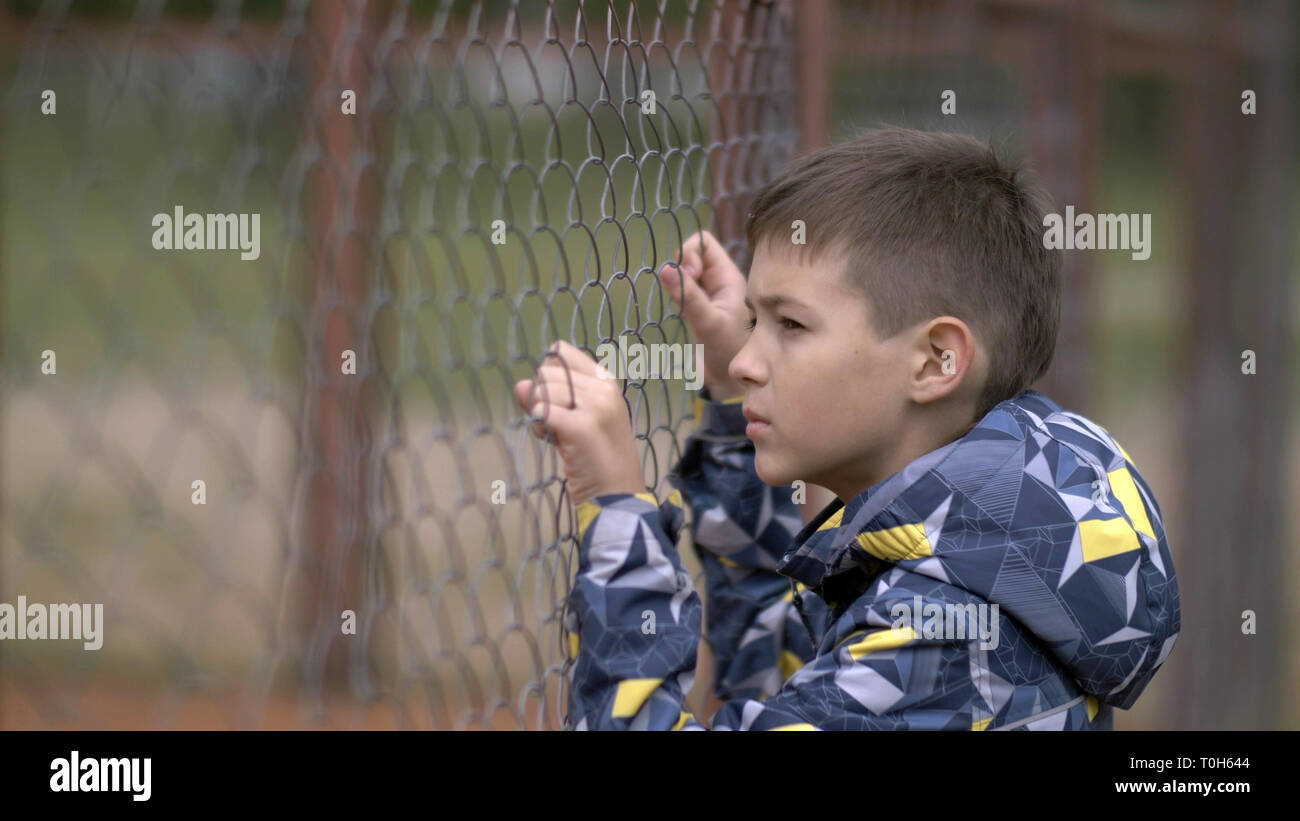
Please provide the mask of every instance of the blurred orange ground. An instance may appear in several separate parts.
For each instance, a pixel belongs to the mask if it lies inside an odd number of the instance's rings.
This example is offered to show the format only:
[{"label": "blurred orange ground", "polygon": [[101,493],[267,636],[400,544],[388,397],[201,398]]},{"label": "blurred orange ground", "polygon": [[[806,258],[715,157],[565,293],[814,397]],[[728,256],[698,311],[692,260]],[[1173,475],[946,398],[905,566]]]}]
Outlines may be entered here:
[{"label": "blurred orange ground", "polygon": [[[0,685],[0,731],[19,730],[303,730],[488,729],[483,722],[467,723],[468,710],[463,707],[455,710],[441,709],[435,718],[426,709],[380,702],[366,707],[347,695],[327,696],[322,701],[323,709],[314,717],[304,709],[304,699],[297,695],[276,696],[243,713],[237,697],[219,697],[202,694],[160,694],[126,686],[52,690],[48,688],[37,694],[8,682]],[[523,724],[510,708],[500,708],[492,714],[490,730],[538,729],[541,706],[536,700],[528,701]],[[548,729],[560,729],[552,709]]]}]

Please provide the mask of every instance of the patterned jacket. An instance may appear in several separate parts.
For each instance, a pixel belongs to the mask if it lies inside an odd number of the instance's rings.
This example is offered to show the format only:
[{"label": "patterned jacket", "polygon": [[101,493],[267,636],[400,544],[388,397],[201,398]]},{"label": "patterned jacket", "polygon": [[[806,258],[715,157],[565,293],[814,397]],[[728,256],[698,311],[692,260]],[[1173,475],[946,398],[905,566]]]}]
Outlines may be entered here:
[{"label": "patterned jacket", "polygon": [[1103,428],[1032,390],[1000,403],[964,436],[918,459],[845,504],[837,499],[804,527],[788,487],[769,487],[757,477],[739,403],[696,400],[696,429],[671,477],[676,489],[662,505],[650,493],[601,496],[578,506],[579,568],[569,603],[570,725],[578,729],[706,729],[683,705],[693,682],[704,607],[674,547],[684,520],[682,493],[692,508],[693,544],[704,566],[708,614],[707,637],[716,659],[715,692],[724,702],[710,722],[711,729],[1112,729],[1114,707],[1131,708],[1169,654],[1180,631],[1179,593],[1159,505],[1126,453]]}]

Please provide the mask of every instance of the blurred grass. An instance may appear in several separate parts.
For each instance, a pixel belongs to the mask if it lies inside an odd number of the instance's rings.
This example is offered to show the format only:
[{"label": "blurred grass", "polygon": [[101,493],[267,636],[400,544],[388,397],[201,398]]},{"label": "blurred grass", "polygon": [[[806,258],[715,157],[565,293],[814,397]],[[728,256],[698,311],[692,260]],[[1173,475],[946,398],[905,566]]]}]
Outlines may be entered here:
[{"label": "blurred grass", "polygon": [[[4,593],[39,600],[105,602],[106,649],[92,654],[55,643],[28,643],[6,654],[3,679],[32,699],[61,688],[91,694],[105,682],[123,682],[160,703],[184,702],[190,694],[301,690],[301,648],[285,643],[292,592],[302,571],[293,532],[303,417],[309,351],[324,315],[311,313],[316,276],[308,252],[300,102],[301,78],[288,75],[282,97],[268,101],[251,93],[258,76],[219,55],[182,66],[141,53],[129,81],[117,88],[83,58],[50,58],[38,86],[58,88],[58,115],[40,115],[38,93],[10,98],[0,138],[0,266],[3,270],[4,492],[6,519],[0,538]],[[423,697],[448,706],[447,724],[514,708],[530,682],[554,702],[560,637],[554,618],[564,545],[564,521],[554,515],[554,465],[511,433],[521,417],[508,390],[558,337],[589,347],[631,330],[648,343],[687,340],[652,272],[675,255],[682,239],[712,220],[707,141],[684,101],[665,96],[659,113],[661,144],[648,128],[626,132],[610,105],[558,107],[559,131],[537,105],[433,105],[375,118],[375,147],[385,170],[369,302],[355,312],[374,359],[361,361],[369,420],[389,491],[376,557],[393,589],[366,642],[380,684],[412,706]],[[180,204],[187,213],[261,213],[261,258],[242,262],[237,252],[154,251],[151,218]],[[648,483],[660,479],[676,455],[664,429],[690,414],[680,381],[629,386],[629,398],[647,443]],[[512,505],[488,506],[491,481],[508,479]],[[17,54],[0,60],[0,88],[16,88]],[[190,505],[190,480],[206,479],[209,505]],[[58,378],[40,375],[40,351],[58,355]],[[488,239],[496,218],[509,226],[504,247]]]},{"label": "blurred grass", "polygon": [[[102,123],[80,123],[79,65],[45,81],[59,88],[60,116],[42,117],[33,105],[19,108],[2,130],[4,261],[7,270],[6,379],[26,381],[38,339],[56,339],[69,377],[93,371],[125,355],[170,378],[192,372],[196,336],[227,332],[257,375],[296,383],[302,347],[277,322],[303,323],[313,284],[304,256],[303,191],[284,191],[302,125],[287,111],[269,110],[254,134],[238,134],[236,115],[221,104],[169,110],[128,98],[114,104]],[[667,323],[646,342],[686,334],[651,272],[674,257],[683,238],[711,222],[709,174],[700,132],[676,135],[686,144],[651,155],[651,144],[636,133],[632,147],[610,105],[593,107],[602,143],[587,138],[588,117],[572,104],[562,111],[558,134],[540,106],[531,106],[515,125],[503,106],[490,109],[482,121],[470,106],[457,107],[446,121],[430,105],[415,112],[386,162],[407,172],[387,179],[374,283],[388,300],[368,330],[388,373],[419,368],[441,375],[469,365],[538,357],[548,342],[563,337],[591,347],[622,332]],[[179,205],[191,212],[260,212],[262,258],[243,262],[236,252],[153,251],[151,217]],[[419,331],[423,348],[399,350],[401,334]],[[507,242],[499,247],[490,240],[494,219],[505,221]],[[665,102],[676,123],[689,122],[684,101]]]}]

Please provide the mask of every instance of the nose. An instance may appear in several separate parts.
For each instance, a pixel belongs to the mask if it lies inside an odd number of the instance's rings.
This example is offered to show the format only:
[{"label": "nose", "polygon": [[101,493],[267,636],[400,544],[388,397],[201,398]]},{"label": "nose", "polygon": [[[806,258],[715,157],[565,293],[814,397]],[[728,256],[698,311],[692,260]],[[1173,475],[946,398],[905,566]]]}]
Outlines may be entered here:
[{"label": "nose", "polygon": [[743,346],[735,355],[729,365],[728,372],[731,379],[737,383],[743,385],[747,383],[762,385],[766,379],[766,371],[756,350],[756,344],[757,334],[751,333]]}]

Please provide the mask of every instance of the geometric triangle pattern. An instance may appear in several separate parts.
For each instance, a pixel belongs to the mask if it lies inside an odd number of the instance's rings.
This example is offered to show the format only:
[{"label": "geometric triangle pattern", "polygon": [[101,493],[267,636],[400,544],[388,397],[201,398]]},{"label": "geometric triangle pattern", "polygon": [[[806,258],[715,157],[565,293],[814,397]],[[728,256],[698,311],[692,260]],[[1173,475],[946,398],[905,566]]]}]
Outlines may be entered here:
[{"label": "geometric triangle pattern", "polygon": [[[847,502],[836,500],[804,526],[787,488],[770,487],[757,478],[739,404],[697,401],[697,426],[671,476],[676,490],[661,506],[648,494],[602,496],[579,507],[579,569],[568,613],[573,634],[571,723],[579,729],[705,729],[704,723],[683,708],[682,697],[694,681],[696,647],[702,635],[714,650],[716,694],[724,703],[709,723],[712,729],[759,730],[806,729],[1111,729],[1114,708],[1131,708],[1170,653],[1181,630],[1177,582],[1159,505],[1127,453],[1102,427],[1031,389],[999,404],[962,437],[931,452]],[[682,499],[690,506],[693,543],[705,569],[707,610],[682,567],[674,545],[685,520]]]}]

